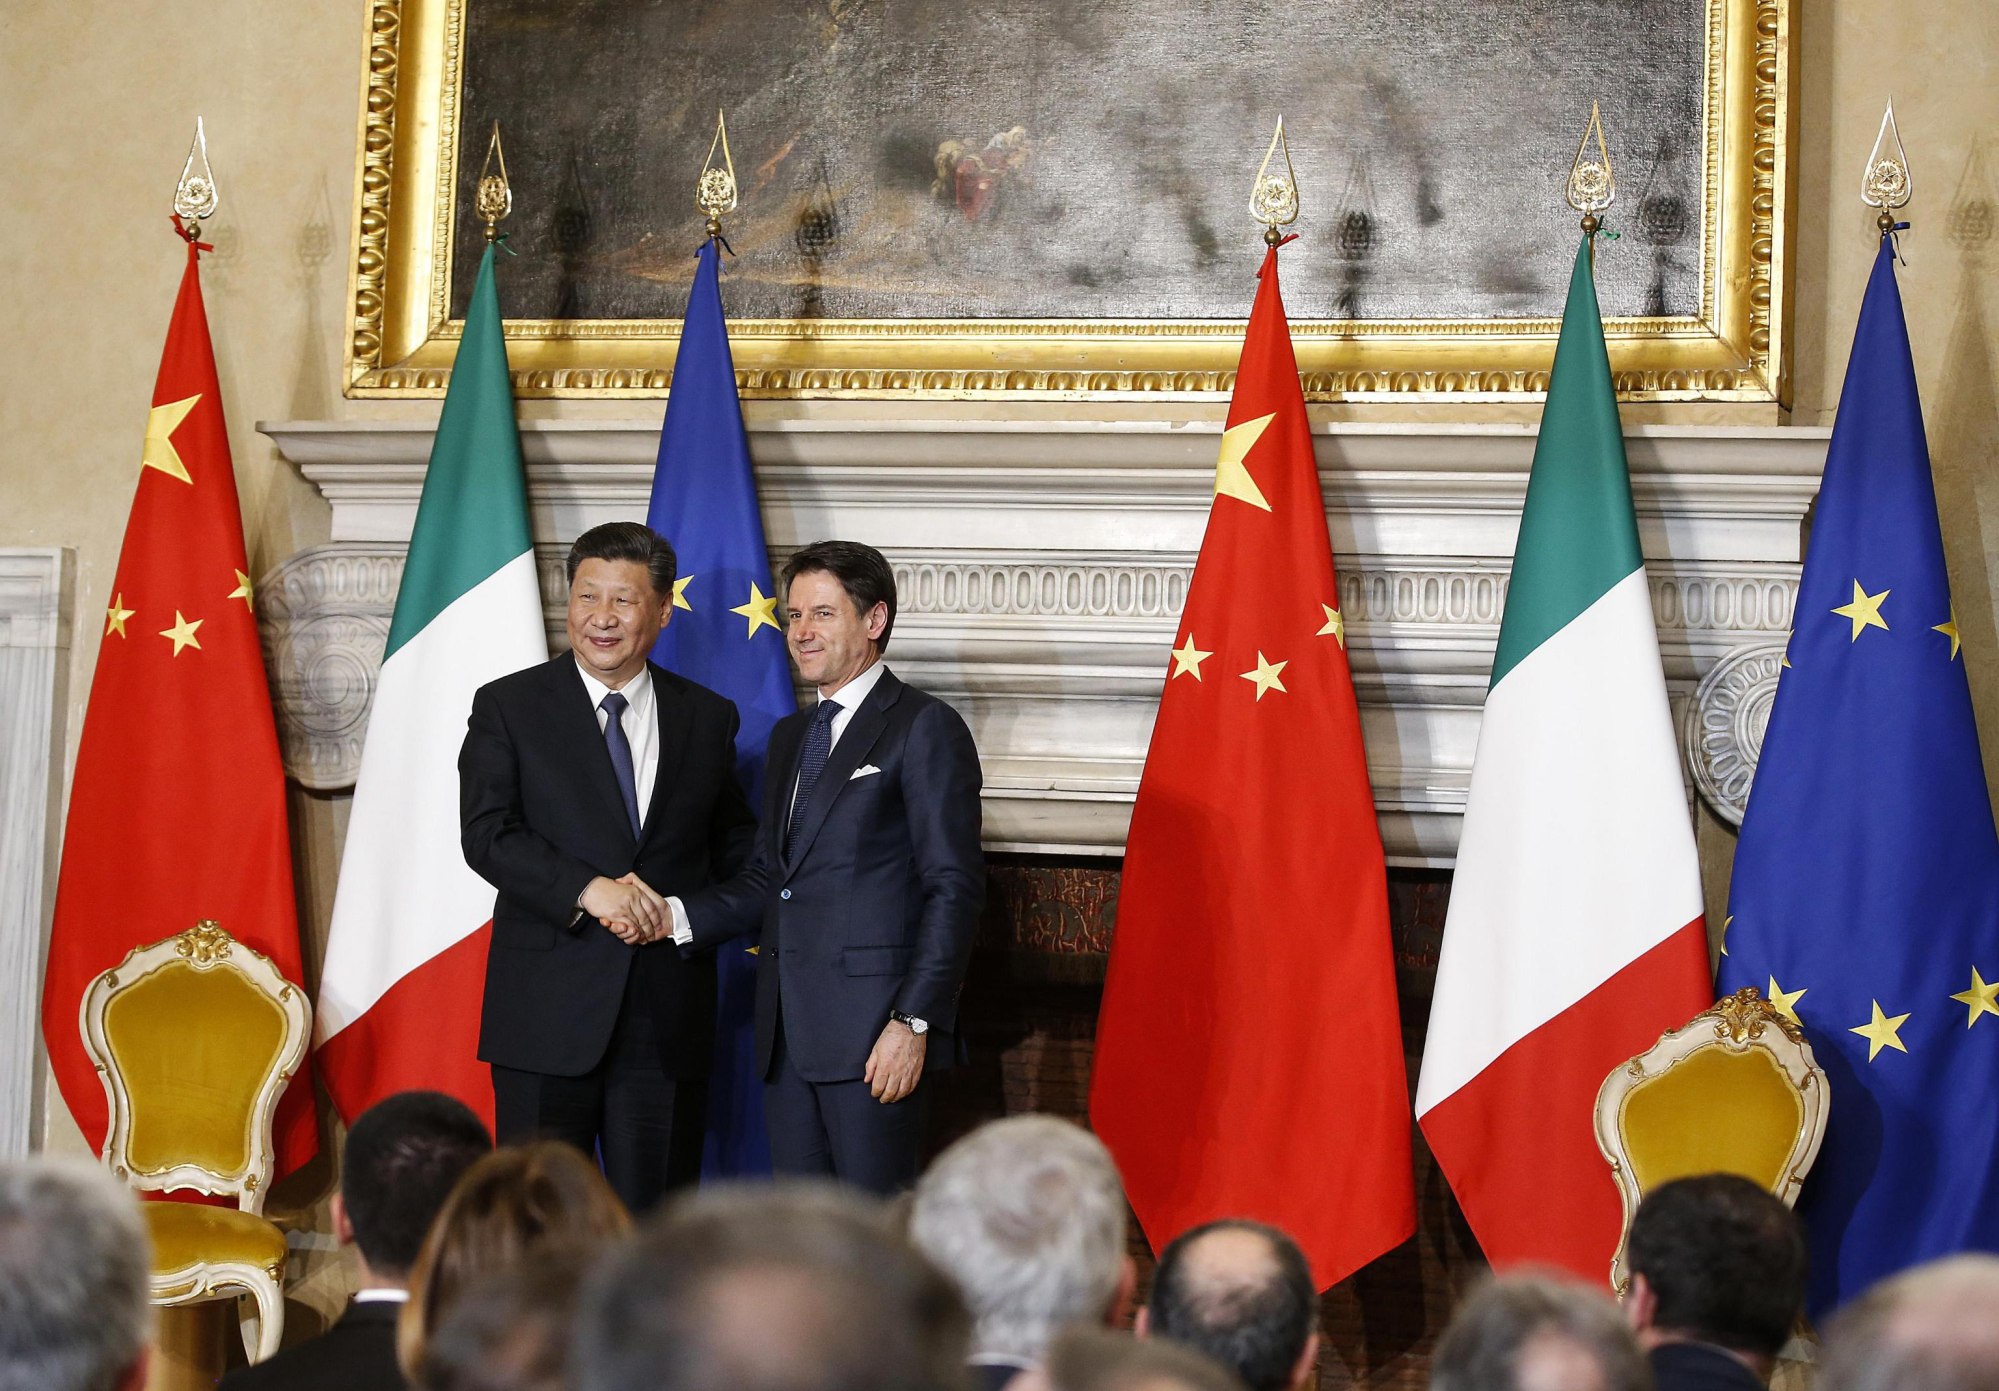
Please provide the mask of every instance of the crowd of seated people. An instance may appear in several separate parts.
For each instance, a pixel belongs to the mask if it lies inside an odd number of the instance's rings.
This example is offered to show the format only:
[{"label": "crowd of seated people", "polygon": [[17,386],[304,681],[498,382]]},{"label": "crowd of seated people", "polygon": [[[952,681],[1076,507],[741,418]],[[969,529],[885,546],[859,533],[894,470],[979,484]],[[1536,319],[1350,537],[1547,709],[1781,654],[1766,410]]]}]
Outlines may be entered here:
[{"label": "crowd of seated people", "polygon": [[[725,1184],[689,1193],[636,1227],[593,1162],[554,1141],[495,1149],[476,1116],[444,1096],[408,1092],[358,1117],[346,1139],[332,1225],[354,1252],[360,1291],[329,1331],[223,1379],[223,1391],[1158,1391],[1288,1391],[1317,1384],[1319,1302],[1305,1258],[1286,1234],[1249,1220],[1217,1221],[1181,1235],[1163,1250],[1148,1299],[1137,1307],[1125,1202],[1113,1159],[1087,1130],[1046,1116],[1017,1117],[989,1124],[944,1150],[910,1193],[888,1202],[828,1184]],[[1632,1220],[1624,1297],[1542,1272],[1488,1277],[1461,1299],[1430,1361],[1431,1391],[1759,1391],[1800,1324],[1806,1269],[1804,1238],[1790,1209],[1748,1181],[1713,1174],[1661,1185]],[[37,1159],[0,1164],[0,1391],[139,1391],[147,1384],[152,1330],[146,1234],[134,1196],[98,1165]],[[1880,1283],[1829,1322],[1812,1377],[1824,1391],[1992,1391],[1999,1386],[1999,1256],[1959,1255]]]}]

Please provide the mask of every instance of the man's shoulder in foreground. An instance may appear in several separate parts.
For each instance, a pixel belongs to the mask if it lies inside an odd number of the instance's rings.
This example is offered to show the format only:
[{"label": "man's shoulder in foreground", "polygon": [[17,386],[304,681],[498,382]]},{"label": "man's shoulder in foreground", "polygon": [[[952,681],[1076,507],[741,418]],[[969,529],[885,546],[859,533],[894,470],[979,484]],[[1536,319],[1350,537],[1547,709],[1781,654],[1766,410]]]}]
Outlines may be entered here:
[{"label": "man's shoulder in foreground", "polygon": [[1698,1342],[1665,1342],[1651,1350],[1648,1356],[1658,1391],[1763,1391],[1763,1383],[1746,1364],[1720,1347]]},{"label": "man's shoulder in foreground", "polygon": [[339,1320],[322,1335],[294,1345],[261,1364],[232,1372],[220,1381],[218,1391],[404,1391],[406,1384],[396,1363],[395,1338],[401,1303],[367,1301],[350,1304]]}]

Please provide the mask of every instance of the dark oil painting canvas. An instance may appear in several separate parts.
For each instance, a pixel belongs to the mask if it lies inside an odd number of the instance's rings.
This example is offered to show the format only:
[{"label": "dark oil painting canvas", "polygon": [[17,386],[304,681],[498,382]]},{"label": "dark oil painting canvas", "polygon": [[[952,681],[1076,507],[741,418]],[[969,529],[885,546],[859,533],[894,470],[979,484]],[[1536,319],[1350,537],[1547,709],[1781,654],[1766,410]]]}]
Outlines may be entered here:
[{"label": "dark oil painting canvas", "polygon": [[467,0],[452,308],[462,313],[480,237],[470,198],[493,121],[501,121],[514,196],[506,297],[512,319],[661,320],[680,316],[702,226],[692,191],[723,109],[742,201],[727,222],[726,307],[736,319],[1238,320],[1263,248],[1246,200],[1277,116],[1283,115],[1304,203],[1285,262],[1286,300],[1293,320],[1483,320],[1558,316],[1579,234],[1561,191],[1593,101],[1599,102],[1619,185],[1596,275],[1606,315],[1692,316],[1700,311],[1708,9],[1698,0],[928,0]]}]

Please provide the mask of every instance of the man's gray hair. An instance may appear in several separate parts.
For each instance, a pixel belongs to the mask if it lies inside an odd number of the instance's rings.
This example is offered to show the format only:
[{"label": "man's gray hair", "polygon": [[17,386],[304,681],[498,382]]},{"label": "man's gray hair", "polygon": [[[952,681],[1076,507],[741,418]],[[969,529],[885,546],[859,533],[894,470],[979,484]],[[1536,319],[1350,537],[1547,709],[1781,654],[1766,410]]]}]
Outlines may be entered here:
[{"label": "man's gray hair", "polygon": [[1126,1205],[1118,1169],[1102,1142],[1081,1127],[1053,1117],[1029,1115],[991,1122],[954,1143],[935,1160],[916,1186],[909,1221],[912,1241],[960,1285],[975,1319],[975,1352],[1041,1361],[1056,1330],[1066,1323],[1103,1319],[1120,1283],[1126,1238]]},{"label": "man's gray hair", "polygon": [[1434,1351],[1429,1391],[1652,1391],[1653,1381],[1648,1362],[1616,1306],[1604,1295],[1557,1276],[1525,1275],[1489,1279],[1460,1304]]},{"label": "man's gray hair", "polygon": [[140,1357],[151,1332],[150,1240],[133,1194],[100,1167],[86,1162],[30,1159],[0,1163],[0,1391],[111,1391]]},{"label": "man's gray hair", "polygon": [[1828,1325],[1818,1378],[1819,1391],[1987,1391],[1999,1384],[1999,1257],[1987,1254],[1965,1254],[1934,1261],[1878,1283],[1842,1311]]}]

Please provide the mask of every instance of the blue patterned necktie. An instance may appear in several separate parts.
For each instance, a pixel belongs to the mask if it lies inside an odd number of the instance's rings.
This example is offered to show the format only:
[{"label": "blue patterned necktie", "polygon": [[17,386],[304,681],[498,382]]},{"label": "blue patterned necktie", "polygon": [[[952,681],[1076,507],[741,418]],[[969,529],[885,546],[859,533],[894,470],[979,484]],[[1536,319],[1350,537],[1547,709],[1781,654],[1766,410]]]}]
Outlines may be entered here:
[{"label": "blue patterned necktie", "polygon": [[640,819],[636,789],[635,766],[632,749],[621,722],[621,717],[628,704],[626,697],[616,691],[604,696],[598,707],[607,715],[604,734],[610,759],[627,812],[631,830],[636,839],[640,833]]},{"label": "blue patterned necktie", "polygon": [[794,799],[785,842],[785,858],[788,863],[792,859],[798,835],[815,786],[829,758],[831,743],[831,724],[842,708],[836,701],[822,700],[815,711],[805,737]]}]

